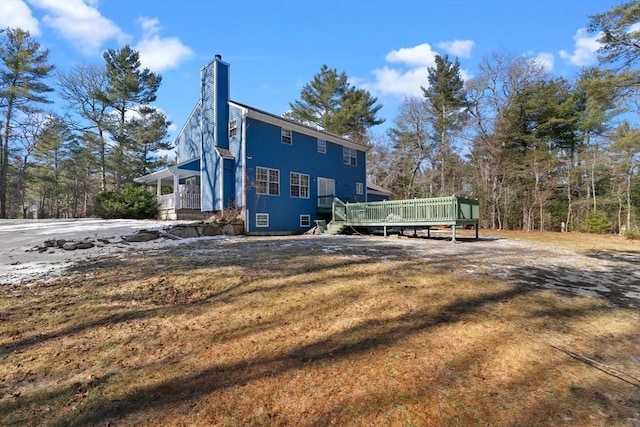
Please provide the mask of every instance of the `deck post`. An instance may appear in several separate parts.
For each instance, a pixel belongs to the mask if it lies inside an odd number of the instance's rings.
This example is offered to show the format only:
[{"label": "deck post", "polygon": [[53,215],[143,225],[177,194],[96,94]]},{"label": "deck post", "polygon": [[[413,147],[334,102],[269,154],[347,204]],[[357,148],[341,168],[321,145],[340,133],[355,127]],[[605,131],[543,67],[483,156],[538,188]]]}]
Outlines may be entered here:
[{"label": "deck post", "polygon": [[455,243],[456,241],[456,231],[457,227],[455,223],[452,227],[452,243]]},{"label": "deck post", "polygon": [[384,232],[384,236],[386,239],[387,235],[387,227],[385,224],[383,227]]},{"label": "deck post", "polygon": [[479,238],[479,224],[480,223],[476,222],[475,227],[475,239],[478,240]]}]

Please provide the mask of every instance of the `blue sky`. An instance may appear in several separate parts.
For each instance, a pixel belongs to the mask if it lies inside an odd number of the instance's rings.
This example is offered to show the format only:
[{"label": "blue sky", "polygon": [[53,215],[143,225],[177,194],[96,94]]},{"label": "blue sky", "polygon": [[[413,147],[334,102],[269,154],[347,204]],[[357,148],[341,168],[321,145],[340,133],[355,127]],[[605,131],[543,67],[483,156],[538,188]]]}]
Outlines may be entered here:
[{"label": "blue sky", "polygon": [[28,30],[51,54],[51,60],[61,71],[82,63],[103,64],[102,51],[128,44],[139,51],[143,65],[161,74],[163,79],[156,103],[173,123],[172,136],[176,135],[198,100],[200,69],[218,53],[231,65],[231,99],[276,114],[282,114],[299,95],[303,85],[311,80],[323,64],[347,73],[354,85],[368,89],[383,106],[380,114],[387,122],[373,129],[373,134],[382,134],[392,124],[403,96],[421,95],[420,85],[426,86],[427,67],[433,65],[435,54],[447,54],[460,60],[464,78],[473,77],[483,56],[498,50],[535,57],[555,75],[573,79],[583,66],[596,65],[597,36],[585,31],[590,15],[607,11],[623,1],[601,0],[345,0],[305,1],[280,0],[0,0],[0,27],[20,27]]}]

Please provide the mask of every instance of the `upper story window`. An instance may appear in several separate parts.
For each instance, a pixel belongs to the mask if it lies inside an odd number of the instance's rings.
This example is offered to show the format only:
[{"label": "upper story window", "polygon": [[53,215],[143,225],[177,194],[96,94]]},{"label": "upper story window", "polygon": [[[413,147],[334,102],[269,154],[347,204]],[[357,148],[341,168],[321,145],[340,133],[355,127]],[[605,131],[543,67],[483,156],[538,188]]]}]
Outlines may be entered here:
[{"label": "upper story window", "polygon": [[229,133],[228,131],[229,137],[233,137],[234,136],[237,134],[237,120],[235,119],[233,119],[229,121]]},{"label": "upper story window", "polygon": [[363,183],[359,182],[356,182],[356,193],[357,195],[361,195],[364,194],[364,187]]},{"label": "upper story window", "polygon": [[291,197],[296,198],[309,198],[309,175],[292,172],[290,174],[290,193]]},{"label": "upper story window", "polygon": [[343,163],[347,165],[356,166],[357,166],[357,151],[354,149],[346,147],[343,147]]},{"label": "upper story window", "polygon": [[282,128],[281,131],[281,142],[285,144],[291,145],[292,143],[292,131],[289,129]]},{"label": "upper story window", "polygon": [[326,141],[324,140],[318,139],[317,142],[317,152],[322,154],[326,154]]},{"label": "upper story window", "polygon": [[258,194],[271,195],[279,196],[279,170],[261,167],[256,167],[256,190]]}]

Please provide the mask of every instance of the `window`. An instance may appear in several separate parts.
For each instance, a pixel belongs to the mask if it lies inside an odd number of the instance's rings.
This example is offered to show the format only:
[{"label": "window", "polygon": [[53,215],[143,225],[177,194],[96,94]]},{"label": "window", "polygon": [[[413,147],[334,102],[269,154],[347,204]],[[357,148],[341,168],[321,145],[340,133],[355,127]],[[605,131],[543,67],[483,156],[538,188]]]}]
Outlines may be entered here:
[{"label": "window", "polygon": [[292,131],[288,129],[282,128],[281,131],[281,142],[285,144],[291,145],[292,143]]},{"label": "window", "polygon": [[317,142],[317,152],[322,154],[326,154],[326,141],[324,140],[318,139]]},{"label": "window", "polygon": [[269,214],[267,213],[256,213],[256,227],[269,227]]},{"label": "window", "polygon": [[356,182],[356,194],[361,195],[364,193],[364,188],[363,183],[360,182]]},{"label": "window", "polygon": [[232,137],[236,135],[237,133],[237,120],[235,119],[233,119],[229,121],[229,137]]},{"label": "window", "polygon": [[261,167],[256,167],[256,186],[258,194],[275,195],[275,196],[279,195],[279,170]]},{"label": "window", "polygon": [[355,149],[344,147],[343,150],[343,163],[347,165],[356,166],[357,164],[357,152]]},{"label": "window", "polygon": [[309,175],[292,172],[290,174],[290,193],[291,197],[298,198],[309,198]]},{"label": "window", "polygon": [[306,214],[301,214],[300,217],[300,227],[310,227],[310,215]]}]

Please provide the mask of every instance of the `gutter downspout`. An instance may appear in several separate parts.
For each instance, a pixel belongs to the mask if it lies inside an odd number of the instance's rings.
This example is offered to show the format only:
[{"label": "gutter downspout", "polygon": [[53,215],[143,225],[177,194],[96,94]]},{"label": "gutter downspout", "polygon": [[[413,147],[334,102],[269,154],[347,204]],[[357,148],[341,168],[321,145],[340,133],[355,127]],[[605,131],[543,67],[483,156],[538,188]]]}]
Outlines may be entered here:
[{"label": "gutter downspout", "polygon": [[249,212],[247,208],[246,181],[247,180],[246,173],[246,137],[247,123],[248,109],[245,108],[241,108],[242,114],[242,126],[241,147],[240,151],[241,157],[241,206],[242,214],[244,221],[245,234],[249,234]]}]

